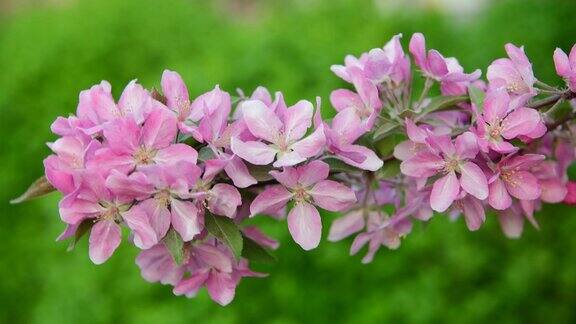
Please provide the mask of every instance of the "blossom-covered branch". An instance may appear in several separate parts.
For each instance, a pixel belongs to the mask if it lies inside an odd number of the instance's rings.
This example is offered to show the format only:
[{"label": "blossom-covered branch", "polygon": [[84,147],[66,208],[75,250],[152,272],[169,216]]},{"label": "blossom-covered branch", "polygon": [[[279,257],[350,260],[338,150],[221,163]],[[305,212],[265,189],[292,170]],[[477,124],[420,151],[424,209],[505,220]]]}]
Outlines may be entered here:
[{"label": "blossom-covered branch", "polygon": [[507,56],[489,64],[484,82],[479,69],[467,73],[455,58],[447,58],[435,50],[427,50],[423,34],[413,34],[406,54],[397,34],[387,44],[356,57],[347,56],[343,65],[335,65],[330,69],[348,85],[331,93],[330,102],[337,112],[331,120],[321,118],[320,98],[314,104],[306,100],[286,104],[282,94],[259,87],[249,96],[234,97],[217,87],[206,93],[192,97],[179,73],[165,70],[161,78],[161,91],[147,90],[132,80],[116,102],[106,81],[81,92],[75,116],[57,118],[50,129],[60,137],[48,145],[54,153],[44,160],[45,177],[38,180],[16,203],[57,189],[63,196],[59,204],[60,217],[67,227],[58,240],[70,239],[72,248],[85,233],[89,236],[89,258],[97,265],[109,259],[122,241],[122,226],[130,230],[128,241],[141,250],[136,261],[145,280],[173,286],[174,294],[192,297],[205,286],[212,299],[223,306],[231,302],[241,278],[265,276],[249,269],[249,263],[274,260],[270,252],[280,244],[244,219],[264,214],[280,221],[286,216],[288,229],[294,241],[306,251],[319,246],[324,220],[319,209],[343,213],[331,223],[328,241],[338,241],[354,235],[349,253],[355,254],[368,245],[362,262],[369,263],[382,245],[395,250],[411,230],[413,222],[426,221],[441,212],[456,220],[462,214],[468,230],[478,230],[490,214],[498,219],[506,236],[513,238],[520,237],[526,219],[538,229],[535,213],[545,203],[576,203],[576,184],[569,181],[567,170],[575,160],[576,45],[568,55],[558,48],[553,56],[557,74],[565,80],[567,88],[551,86],[535,78],[531,64],[522,47],[506,44]]}]

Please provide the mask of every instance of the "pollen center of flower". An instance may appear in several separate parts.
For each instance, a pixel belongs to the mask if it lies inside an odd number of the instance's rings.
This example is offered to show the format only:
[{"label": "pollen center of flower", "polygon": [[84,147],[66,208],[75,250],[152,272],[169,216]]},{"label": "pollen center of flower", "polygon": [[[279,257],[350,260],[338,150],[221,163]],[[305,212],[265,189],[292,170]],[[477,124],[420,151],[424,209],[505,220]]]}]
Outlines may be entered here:
[{"label": "pollen center of flower", "polygon": [[177,102],[178,112],[178,121],[183,122],[187,119],[190,114],[191,109],[191,105],[189,101],[190,100],[185,100],[181,98],[178,98]]},{"label": "pollen center of flower", "polygon": [[301,187],[296,187],[293,191],[294,196],[294,200],[297,202],[305,202],[309,200],[310,196],[305,188]]},{"label": "pollen center of flower", "polygon": [[448,173],[455,171],[459,168],[459,162],[457,159],[451,158],[449,158],[445,160],[444,169],[445,172]]},{"label": "pollen center of flower", "polygon": [[503,129],[499,121],[497,121],[488,126],[488,135],[490,139],[496,140],[500,139],[501,135]]},{"label": "pollen center of flower", "polygon": [[501,170],[501,179],[509,185],[513,187],[517,186],[518,184],[518,182],[515,175],[516,175],[516,171],[514,170]]},{"label": "pollen center of flower", "polygon": [[166,189],[163,189],[156,193],[155,197],[159,205],[162,206],[167,207],[169,203],[171,195],[170,191]]},{"label": "pollen center of flower", "polygon": [[117,222],[121,220],[120,210],[118,206],[112,203],[106,202],[101,202],[100,205],[104,208],[102,212],[99,217],[100,220],[108,220]]},{"label": "pollen center of flower", "polygon": [[156,151],[152,149],[143,146],[136,150],[136,151],[133,155],[134,160],[137,165],[146,165],[151,164],[153,163],[153,159],[156,153]]}]

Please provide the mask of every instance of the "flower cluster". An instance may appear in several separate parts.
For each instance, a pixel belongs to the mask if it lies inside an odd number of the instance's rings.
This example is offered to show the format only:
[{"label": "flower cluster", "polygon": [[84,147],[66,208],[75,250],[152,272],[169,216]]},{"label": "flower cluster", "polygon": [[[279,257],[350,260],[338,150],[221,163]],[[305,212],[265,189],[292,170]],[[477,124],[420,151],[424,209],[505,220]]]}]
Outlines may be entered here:
[{"label": "flower cluster", "polygon": [[514,238],[521,235],[525,219],[538,229],[535,213],[545,203],[576,204],[576,184],[568,178],[568,170],[575,160],[576,46],[568,56],[559,48],[553,53],[557,74],[565,80],[566,87],[553,87],[535,78],[531,64],[522,47],[506,44],[507,57],[495,60],[487,67],[487,82],[480,79],[481,70],[466,73],[456,58],[447,58],[435,50],[427,50],[423,34],[413,34],[406,54],[401,44],[402,35],[395,35],[386,45],[356,57],[347,55],[344,65],[335,65],[330,69],[348,85],[331,93],[330,102],[337,112],[332,119],[322,119],[319,98],[316,105],[302,99],[289,107],[280,91],[273,95],[261,86],[248,97],[241,90],[235,97],[217,87],[192,99],[179,73],[164,71],[160,91],[145,89],[135,81],[130,82],[116,103],[106,80],[80,93],[76,115],[66,118],[58,117],[51,130],[60,137],[48,146],[55,152],[44,160],[46,183],[36,183],[22,200],[54,188],[64,195],[59,205],[61,219],[68,225],[60,240],[71,238],[74,244],[84,233],[89,233],[89,257],[97,265],[110,258],[121,242],[123,226],[130,232],[127,240],[142,250],[136,261],[145,280],[172,285],[175,294],[193,297],[204,286],[213,300],[223,305],[230,303],[241,277],[265,275],[249,269],[249,262],[265,259],[278,243],[245,220],[263,214],[281,220],[286,214],[288,229],[295,242],[306,251],[318,247],[326,220],[318,209],[343,213],[330,226],[328,241],[338,241],[354,235],[350,251],[354,255],[367,245],[363,263],[371,262],[381,245],[395,250],[417,221],[428,221],[439,212],[455,219],[462,215],[468,230],[478,230],[490,214],[498,219],[506,236]]}]

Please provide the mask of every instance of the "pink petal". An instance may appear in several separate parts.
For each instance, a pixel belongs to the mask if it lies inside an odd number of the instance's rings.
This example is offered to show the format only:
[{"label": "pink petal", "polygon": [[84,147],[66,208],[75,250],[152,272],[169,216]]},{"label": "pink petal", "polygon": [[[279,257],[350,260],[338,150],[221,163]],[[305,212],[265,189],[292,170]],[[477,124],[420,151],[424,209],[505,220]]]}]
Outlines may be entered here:
[{"label": "pink petal", "polygon": [[236,213],[237,208],[242,204],[241,198],[240,194],[236,188],[232,185],[219,183],[219,184],[214,185],[210,191],[210,198],[208,202],[208,206],[211,211],[216,214],[226,216],[232,219]]},{"label": "pink petal", "polygon": [[518,108],[512,112],[502,121],[502,125],[503,129],[502,136],[507,139],[511,139],[517,137],[521,135],[529,134],[533,129],[537,127],[541,119],[539,112],[534,109],[520,107],[522,108]]},{"label": "pink petal", "polygon": [[186,103],[189,104],[189,96],[188,91],[184,82],[180,75],[176,72],[168,70],[164,70],[161,81],[161,85],[163,93],[167,100],[167,105],[171,108],[177,110],[179,106]]},{"label": "pink petal", "polygon": [[233,261],[230,256],[229,256],[216,247],[208,244],[201,244],[194,247],[194,254],[198,259],[204,263],[206,263],[209,267],[217,269],[219,271],[231,273],[233,269]]},{"label": "pink petal", "polygon": [[293,188],[297,185],[299,178],[299,169],[292,167],[284,167],[282,172],[274,170],[268,173],[273,176],[277,181],[285,187],[289,188]]},{"label": "pink petal", "polygon": [[540,180],[541,190],[542,188],[541,197],[542,201],[549,203],[557,203],[562,202],[565,198],[568,192],[567,188],[565,184],[563,184],[561,180],[556,178],[551,178],[553,179]]},{"label": "pink petal", "polygon": [[406,117],[405,122],[405,123],[407,134],[410,140],[417,143],[425,143],[426,138],[428,137],[428,133],[423,128],[419,127],[411,120],[407,118]]},{"label": "pink petal", "polygon": [[485,220],[485,214],[484,207],[480,201],[480,200],[474,198],[466,195],[462,202],[463,207],[463,211],[466,223],[469,230],[473,231],[478,230]]},{"label": "pink petal", "polygon": [[458,195],[460,191],[460,184],[454,172],[451,172],[439,179],[433,184],[433,186],[430,198],[430,204],[433,210],[439,212],[443,212],[450,207]]},{"label": "pink petal", "polygon": [[571,73],[571,68],[569,59],[565,52],[560,49],[561,48],[556,48],[556,49],[553,56],[555,67],[557,74],[562,77],[566,77],[570,75]]},{"label": "pink petal", "polygon": [[178,296],[181,295],[185,295],[190,298],[196,296],[200,288],[204,285],[207,280],[209,276],[210,272],[206,270],[198,270],[191,274],[191,276],[187,278],[182,280],[176,284],[173,290],[173,293]]},{"label": "pink petal", "polygon": [[250,174],[248,169],[244,162],[238,157],[234,155],[224,168],[226,173],[231,179],[236,187],[241,188],[245,188],[257,183],[257,180]]},{"label": "pink petal", "polygon": [[269,142],[275,142],[278,138],[281,129],[283,125],[281,121],[272,110],[259,100],[249,100],[242,103],[242,115],[247,127],[252,134],[258,138],[263,139]]},{"label": "pink petal", "polygon": [[526,171],[515,171],[511,176],[510,180],[505,182],[506,188],[512,196],[522,200],[533,200],[539,198],[541,193],[541,189],[535,176],[530,173]]},{"label": "pink petal", "polygon": [[256,165],[266,165],[271,164],[274,160],[277,150],[261,142],[253,141],[248,141],[244,142],[232,136],[231,141],[231,150],[238,156],[246,161]]},{"label": "pink petal", "polygon": [[332,121],[332,129],[337,135],[337,143],[343,143],[350,144],[357,140],[360,136],[366,132],[366,130],[361,121],[359,116],[354,108],[349,108],[339,111]]},{"label": "pink petal", "polygon": [[197,151],[193,148],[185,144],[172,144],[158,151],[154,158],[154,162],[162,164],[174,164],[181,161],[190,162],[188,163],[196,164],[198,155]]},{"label": "pink petal", "polygon": [[110,175],[106,178],[106,186],[118,196],[122,196],[124,200],[131,200],[135,199],[139,200],[143,200],[149,197],[153,193],[154,189],[153,185],[148,180],[144,174],[140,172],[134,172],[128,176],[116,170],[112,170]]},{"label": "pink petal", "polygon": [[287,218],[289,231],[295,242],[299,244],[304,250],[310,250],[316,248],[319,244],[321,237],[322,226],[319,212],[315,207],[306,202],[302,202],[295,205],[289,213]]},{"label": "pink petal", "polygon": [[344,216],[337,219],[331,224],[328,240],[332,242],[338,241],[343,239],[363,229],[365,225],[363,214],[363,210],[357,210],[349,213]]},{"label": "pink petal", "polygon": [[172,225],[184,241],[189,241],[193,239],[195,235],[199,234],[203,228],[203,222],[198,214],[198,210],[192,202],[186,201],[181,201],[177,199],[171,199],[171,221]]},{"label": "pink petal", "polygon": [[166,247],[162,244],[159,244],[149,249],[140,252],[140,253],[136,258],[136,263],[140,269],[142,277],[149,282],[160,282],[164,284],[176,285],[182,279],[184,272],[183,267],[179,267],[176,265]]},{"label": "pink petal", "polygon": [[481,200],[487,199],[488,195],[488,185],[486,177],[481,169],[475,163],[471,162],[467,162],[460,166],[461,176],[460,180],[462,188],[468,193]]},{"label": "pink petal", "polygon": [[273,213],[285,206],[292,197],[292,194],[281,185],[274,185],[267,188],[254,199],[250,206],[250,211],[252,216],[257,214],[264,213]]},{"label": "pink petal", "polygon": [[312,124],[313,108],[312,103],[305,100],[301,100],[287,110],[284,119],[284,134],[288,142],[300,139],[304,136],[307,130]]},{"label": "pink petal", "polygon": [[446,63],[444,58],[440,53],[435,50],[430,50],[428,56],[428,62],[430,69],[432,73],[435,77],[441,77],[445,76],[448,72],[447,64]]},{"label": "pink petal", "polygon": [[427,151],[423,151],[418,153],[411,158],[401,163],[401,172],[406,175],[419,178],[424,177],[429,177],[435,174],[444,167],[444,160],[437,155]]},{"label": "pink petal", "polygon": [[[357,145],[343,145],[340,152],[338,152],[337,157],[346,163],[357,168],[370,171],[377,171],[383,166],[384,162],[377,156],[375,152],[363,146]],[[351,156],[362,158],[360,163],[350,158],[348,158]]]},{"label": "pink petal", "polygon": [[353,190],[342,184],[332,180],[322,180],[314,185],[308,192],[312,197],[316,205],[324,209],[331,211],[341,211],[349,208],[357,201]]},{"label": "pink petal", "polygon": [[413,55],[417,66],[422,70],[427,70],[426,55],[425,50],[426,52],[425,41],[424,36],[420,33],[416,33],[412,35],[409,45],[409,52]]},{"label": "pink petal", "polygon": [[151,224],[147,214],[141,209],[132,207],[128,212],[123,213],[123,218],[127,225],[132,231],[134,235],[134,243],[138,248],[142,249],[146,249],[150,248],[158,243],[160,239],[156,234],[155,230]]},{"label": "pink petal", "polygon": [[496,180],[489,184],[489,192],[488,201],[491,207],[498,210],[504,210],[510,207],[512,200],[504,183],[499,177]]},{"label": "pink petal", "polygon": [[251,239],[260,245],[274,250],[279,247],[280,243],[262,232],[258,227],[254,226],[247,226],[242,229],[242,233],[247,237]]},{"label": "pink petal", "polygon": [[118,102],[118,106],[121,110],[124,115],[128,116],[132,116],[139,124],[143,122],[145,117],[149,112],[149,103],[152,99],[147,91],[140,85],[136,83],[136,80],[132,80],[126,87],[122,93],[120,98]]},{"label": "pink petal", "polygon": [[337,111],[341,111],[353,107],[361,107],[363,104],[358,94],[346,89],[339,89],[333,91],[330,95],[330,101],[331,103]]},{"label": "pink petal", "polygon": [[350,255],[354,255],[358,253],[360,249],[370,241],[372,237],[371,233],[360,233],[360,234],[356,236],[351,246],[350,251]]},{"label": "pink petal", "polygon": [[128,117],[115,120],[114,122],[107,124],[104,128],[103,132],[106,143],[115,154],[132,154],[139,146],[140,127],[138,126],[133,118]]},{"label": "pink petal", "polygon": [[504,233],[508,238],[515,239],[520,237],[523,231],[524,219],[522,215],[517,212],[513,211],[510,208],[505,210],[500,213],[498,219],[500,223],[502,229]]},{"label": "pink petal", "polygon": [[306,187],[316,183],[327,178],[329,174],[330,169],[328,164],[318,160],[316,160],[302,166],[297,169],[298,175],[298,183]]},{"label": "pink petal", "polygon": [[288,152],[279,152],[277,156],[277,160],[273,163],[273,166],[277,168],[284,167],[290,167],[305,161],[306,159],[305,157],[301,156],[298,152],[294,151],[290,151]]},{"label": "pink petal", "polygon": [[471,159],[475,158],[479,151],[479,148],[476,135],[471,132],[465,132],[457,137],[456,136],[455,144],[456,148],[456,152],[459,158],[464,159]]},{"label": "pink petal", "polygon": [[149,148],[158,148],[156,149],[164,148],[171,144],[175,141],[178,129],[177,126],[177,120],[174,113],[165,109],[158,109],[151,112],[148,116],[142,127],[142,136],[141,140],[144,145]]},{"label": "pink petal", "polygon": [[301,156],[305,158],[309,158],[314,156],[318,154],[323,150],[326,140],[324,133],[323,126],[319,126],[314,132],[303,139],[291,145],[290,148],[296,152]]},{"label": "pink petal", "polygon": [[166,206],[162,204],[156,198],[152,198],[141,202],[132,207],[127,213],[141,213],[145,215],[148,222],[154,231],[156,235],[158,241],[162,239],[165,236],[169,229],[171,221],[171,217],[170,212]]},{"label": "pink petal", "polygon": [[230,274],[218,272],[219,271],[212,271],[209,276],[206,282],[206,287],[211,298],[213,300],[222,306],[226,306],[233,300],[235,295],[236,281],[232,278]]},{"label": "pink petal", "polygon": [[98,265],[103,263],[110,258],[113,253],[119,245],[121,240],[121,229],[114,221],[108,220],[100,220],[91,229],[89,240],[89,256],[93,263]]},{"label": "pink petal", "polygon": [[510,102],[510,98],[508,94],[505,90],[497,90],[493,91],[489,91],[486,95],[484,103],[484,108],[483,113],[485,117],[486,121],[490,123],[497,120],[501,120],[505,115],[508,110],[508,107]]}]

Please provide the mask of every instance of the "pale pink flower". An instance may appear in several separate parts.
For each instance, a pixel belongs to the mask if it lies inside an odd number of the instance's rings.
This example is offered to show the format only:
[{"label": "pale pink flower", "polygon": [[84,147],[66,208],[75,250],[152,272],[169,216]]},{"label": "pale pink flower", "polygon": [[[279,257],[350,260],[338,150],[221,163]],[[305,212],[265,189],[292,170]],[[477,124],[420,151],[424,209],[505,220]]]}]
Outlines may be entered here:
[{"label": "pale pink flower", "polygon": [[363,68],[363,74],[375,84],[386,83],[390,83],[391,82],[396,85],[403,83],[408,82],[411,76],[410,67],[410,60],[404,52],[400,43],[401,34],[397,34],[382,48],[378,48],[370,50],[367,55],[366,61]]},{"label": "pale pink flower", "polygon": [[463,214],[467,226],[470,231],[475,231],[479,229],[481,225],[485,222],[486,218],[485,213],[485,209],[482,201],[471,195],[466,194],[465,192],[461,192],[459,196],[455,201],[451,208],[452,208],[451,215],[454,216],[461,214]]},{"label": "pale pink flower", "polygon": [[197,159],[197,152],[191,147],[185,144],[175,144],[177,132],[176,118],[173,113],[165,109],[151,111],[141,128],[131,117],[119,119],[106,125],[104,131],[105,147],[97,151],[91,166],[107,169],[114,168],[128,172],[137,167],[153,164],[164,163],[175,163],[179,161],[185,161],[195,164]]},{"label": "pale pink flower", "polygon": [[509,153],[518,149],[507,141],[520,137],[525,136],[529,138],[537,138],[543,136],[546,131],[542,118],[537,110],[530,108],[513,106],[508,93],[502,90],[494,90],[488,92],[484,102],[484,108],[482,114],[477,116],[477,126],[475,131],[478,136],[481,149],[486,153],[490,149],[500,153]]},{"label": "pale pink flower", "polygon": [[574,45],[571,50],[569,56],[558,47],[554,52],[554,62],[557,74],[565,80],[571,91],[576,92],[576,45]]},{"label": "pale pink flower", "polygon": [[350,248],[350,254],[353,255],[357,254],[364,245],[368,244],[368,253],[363,257],[362,262],[364,264],[372,262],[374,256],[381,246],[385,246],[391,249],[396,249],[400,246],[401,240],[401,234],[395,230],[390,218],[382,212],[373,212],[368,213],[367,225],[366,226],[367,231],[356,236]]},{"label": "pale pink flower", "polygon": [[[401,170],[403,174],[418,178],[426,178],[437,174],[444,175],[434,182],[430,198],[430,204],[433,210],[440,212],[445,211],[459,195],[461,188],[468,193],[481,200],[486,199],[488,195],[488,186],[486,178],[481,169],[471,160],[475,158],[479,151],[476,136],[470,132],[465,132],[457,137],[453,143],[448,136],[429,136],[427,140],[429,144],[429,149],[420,152],[401,163]],[[460,173],[460,179],[456,176]]]},{"label": "pale pink flower", "polygon": [[162,92],[166,99],[167,107],[175,112],[177,116],[178,128],[183,134],[190,134],[199,141],[202,141],[202,137],[198,131],[198,123],[204,115],[204,105],[199,103],[200,101],[193,105],[191,102],[187,88],[181,76],[176,72],[168,70],[164,70],[161,81]]},{"label": "pale pink flower", "polygon": [[502,89],[508,92],[512,97],[512,102],[514,106],[520,106],[525,104],[530,98],[534,97],[537,93],[533,86],[536,81],[532,69],[532,65],[524,52],[524,48],[515,46],[509,43],[504,46],[509,58],[500,58],[491,63],[487,70],[487,77],[490,89]]},{"label": "pale pink flower", "polygon": [[470,74],[464,74],[463,69],[455,58],[446,58],[437,51],[433,49],[426,52],[425,37],[420,33],[414,33],[410,41],[409,49],[414,58],[416,64],[421,70],[426,77],[441,82],[442,87],[447,88],[451,86],[451,83],[467,82],[469,83],[473,82],[479,78],[481,74],[481,70],[476,70]]},{"label": "pale pink flower", "polygon": [[280,184],[271,186],[267,188],[255,198],[250,207],[252,215],[263,213],[274,212],[285,206],[289,201],[293,200],[295,204],[288,214],[288,227],[293,238],[303,249],[308,250],[317,247],[320,241],[322,225],[319,212],[314,205],[330,211],[340,211],[348,209],[356,200],[354,193],[351,189],[333,180],[326,180],[329,174],[329,165],[321,161],[313,161],[308,164],[298,167],[285,167],[283,172],[271,171],[270,173]]},{"label": "pale pink flower", "polygon": [[258,140],[243,141],[237,137],[231,137],[231,149],[236,155],[253,164],[260,165],[269,165],[275,160],[273,167],[291,166],[303,162],[307,159],[316,155],[322,150],[325,140],[323,129],[317,128],[310,136],[304,137],[312,123],[313,107],[310,102],[302,100],[293,106],[286,109],[280,105],[275,111],[266,106],[263,102],[256,100],[250,100],[242,103],[242,117],[249,131]]},{"label": "pale pink flower", "polygon": [[360,119],[353,108],[348,108],[339,112],[332,121],[332,126],[324,125],[324,131],[326,138],[326,149],[336,157],[348,164],[364,170],[376,171],[383,166],[383,162],[372,150],[360,145],[352,144],[367,131],[363,126]]},{"label": "pale pink flower", "polygon": [[344,65],[332,65],[330,68],[332,72],[345,81],[349,83],[353,83],[351,72],[351,70],[359,70],[362,74],[366,63],[368,59],[368,53],[362,53],[359,59],[352,55],[347,55],[345,58]]},{"label": "pale pink flower", "polygon": [[185,270],[184,267],[176,265],[173,258],[164,244],[157,244],[151,248],[141,251],[136,258],[136,263],[140,269],[142,277],[149,282],[159,282],[163,284],[176,285],[183,278]]},{"label": "pale pink flower", "polygon": [[334,107],[339,112],[349,108],[352,108],[363,122],[366,131],[369,131],[373,126],[382,108],[382,102],[379,97],[379,93],[377,87],[368,79],[364,76],[361,70],[357,69],[350,69],[349,73],[350,75],[351,81],[355,88],[356,92],[346,89],[338,89],[333,91],[330,96],[330,101]]},{"label": "pale pink flower", "polygon": [[545,156],[536,154],[524,154],[526,155],[514,156],[512,157],[508,156],[501,159],[497,164],[494,171],[494,175],[489,179],[489,189],[488,202],[493,209],[502,210],[508,209],[513,204],[512,197],[522,200],[534,200],[539,198],[541,194],[541,187],[536,177],[530,172],[530,168],[540,163],[544,160]]}]

